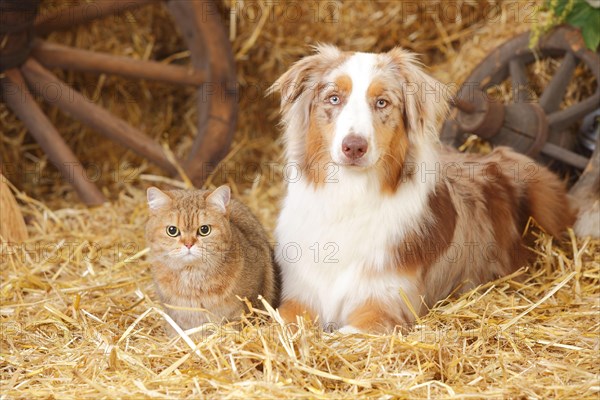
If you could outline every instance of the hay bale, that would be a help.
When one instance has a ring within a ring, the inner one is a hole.
[[[24,219],[17,203],[8,185],[8,180],[0,172],[0,240],[7,241],[13,243],[21,243],[28,239],[28,234]]]
[[[367,398],[597,398],[600,391],[598,300],[600,296],[600,240],[570,238],[560,243],[541,233],[535,246],[539,258],[529,269],[440,303],[407,334],[339,336],[304,323],[295,335],[283,326],[275,313],[253,312],[245,318],[240,332],[227,325],[190,341],[184,334],[170,340],[164,328],[168,321],[158,302],[151,278],[143,232],[146,215],[145,186],[157,183],[183,188],[185,183],[163,177],[161,172],[59,114],[51,107],[44,106],[80,159],[95,163],[101,172],[98,183],[113,200],[110,205],[89,209],[82,207],[67,184],[56,176],[39,147],[27,137],[21,125],[0,105],[3,133],[0,142],[3,160],[35,173],[35,182],[28,173],[12,182],[43,203],[26,197],[21,208],[29,220],[31,237],[26,246],[0,249],[0,387],[5,398]],[[231,183],[234,195],[247,203],[272,232],[283,190],[284,174],[282,170],[276,99],[263,97],[261,92],[294,61],[310,51],[309,45],[318,41],[333,42],[345,48],[379,51],[399,43],[421,53],[433,74],[444,82],[460,82],[490,49],[529,27],[533,2],[458,1],[465,18],[450,19],[452,8],[441,8],[449,2],[285,1],[224,1],[224,12],[229,17],[241,88],[239,128],[231,151],[207,184]],[[181,155],[189,144],[196,107],[186,88],[169,88],[144,82],[134,85],[118,78],[63,74],[92,97],[98,92],[104,107],[145,127],[154,138],[166,133],[174,154]],[[163,9],[153,7],[131,13],[126,23],[116,24],[112,19],[51,36],[52,40],[84,48],[146,58],[180,49],[178,35],[167,25]],[[323,21],[327,5],[337,6],[336,23]],[[252,12],[257,6],[269,11],[267,20]],[[46,1],[51,8],[72,2]],[[409,15],[406,8],[417,4],[420,9]],[[123,103],[123,97],[137,100]]]

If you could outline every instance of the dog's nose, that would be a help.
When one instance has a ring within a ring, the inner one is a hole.
[[[362,137],[357,135],[348,135],[343,139],[342,146],[343,153],[351,160],[355,160],[360,158],[366,154],[368,148],[368,144],[366,140]]]

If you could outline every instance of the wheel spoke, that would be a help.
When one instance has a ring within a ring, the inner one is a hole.
[[[513,58],[509,63],[509,70],[511,79],[513,94],[513,99],[515,103],[520,103],[529,101],[530,99],[527,86],[528,80],[526,74],[526,70],[525,65],[522,60],[517,58]]]
[[[542,147],[541,152],[546,155],[559,160],[565,163],[575,167],[582,170],[585,168],[589,161],[587,158],[579,154],[575,153],[560,146],[554,144],[550,142],[546,142]]]
[[[22,75],[17,69],[5,71],[5,77],[1,79],[2,84],[3,98],[7,105],[25,125],[30,133],[40,145],[50,160],[62,174],[64,178],[74,186],[81,199],[88,205],[99,205],[107,201],[98,188],[89,180],[81,164],[47,117],[30,94]]]
[[[548,123],[551,130],[555,132],[563,131],[573,123],[580,119],[593,110],[598,107],[600,100],[600,92],[597,91],[594,95],[566,109],[554,112],[548,115]]]
[[[86,3],[64,8],[53,12],[38,15],[34,25],[36,33],[44,35],[56,30],[60,30],[69,29],[77,25],[81,24],[136,8],[159,0],[100,0],[93,3]]]
[[[596,198],[598,197],[598,188],[600,184],[600,137],[598,137],[596,141],[596,148],[584,170],[581,176],[570,190],[570,194],[576,198],[581,199],[585,199],[589,197]]]
[[[205,72],[181,66],[164,64],[157,62],[136,60],[126,57],[115,56],[78,49],[43,41],[36,39],[32,52],[33,56],[46,67],[56,67],[69,70],[100,73],[109,73],[132,78],[147,79],[175,84],[199,86],[206,81]]]
[[[562,62],[546,88],[544,90],[539,101],[540,105],[546,113],[550,113],[556,111],[559,107],[576,66],[577,66],[577,61],[573,53],[567,52]]]
[[[460,128],[455,118],[450,117],[446,121],[443,126],[443,128],[440,137],[443,143],[450,143],[457,147],[461,145],[460,139],[463,133]]]
[[[150,160],[169,172],[173,174],[176,170],[166,157],[160,145],[126,122],[116,117],[101,107],[91,102],[78,92],[60,80],[34,60],[30,58],[21,68],[23,74],[31,90],[36,92],[49,102],[59,107],[62,111],[71,115],[78,120],[111,139],[118,142]],[[54,91],[45,90],[48,88],[56,88],[58,95],[54,96]]]

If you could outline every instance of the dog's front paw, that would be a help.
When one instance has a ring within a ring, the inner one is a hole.
[[[339,333],[347,335],[354,334],[360,334],[365,333],[365,332],[351,325],[345,325],[338,330]]]

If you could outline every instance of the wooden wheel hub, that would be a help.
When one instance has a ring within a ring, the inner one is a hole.
[[[33,24],[40,0],[30,1],[9,1],[0,1],[0,38],[3,38],[3,43],[0,47],[0,72],[19,66],[29,57],[33,35]]]
[[[594,76],[596,83],[600,82],[600,58],[597,53],[587,50],[578,31],[567,27],[562,27],[549,34],[541,43],[537,54],[529,48],[529,33],[523,34],[497,48],[473,71],[459,91],[453,102],[455,109],[442,128],[441,140],[458,147],[464,142],[466,135],[473,134],[490,141],[494,145],[506,145],[532,157],[546,161],[555,159],[582,171],[590,159],[578,152],[577,145],[568,129],[600,105],[600,84],[592,95],[565,109],[559,108],[575,69],[579,63],[585,64]],[[528,89],[529,84],[526,66],[534,62],[538,58],[562,58],[561,64],[537,100]],[[508,78],[511,82],[513,99],[507,103],[490,97],[488,89],[501,84]]]
[[[532,157],[539,155],[548,138],[548,121],[542,108],[536,103],[510,104],[506,105],[497,101],[490,101],[480,90],[473,94],[477,101],[472,104],[462,100],[454,102],[459,111],[456,116],[456,122],[462,131],[472,133],[484,139],[492,141],[496,145],[510,146]]]
[[[456,119],[459,125],[464,131],[471,132],[483,138],[488,139],[494,137],[501,128],[504,122],[505,112],[505,108],[503,104],[498,102],[489,101],[482,91],[477,91],[473,93],[473,102],[460,99],[456,101],[456,107],[463,112],[458,113]]]

